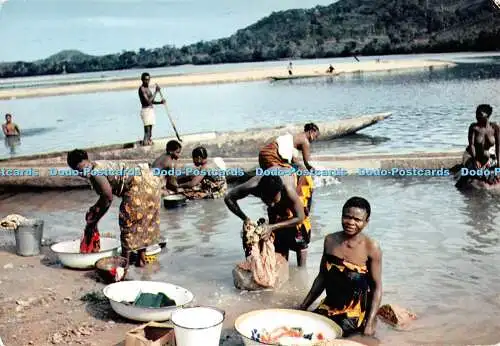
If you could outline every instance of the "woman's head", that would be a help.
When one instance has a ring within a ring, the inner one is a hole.
[[[371,213],[371,206],[367,200],[361,197],[351,197],[344,205],[342,211],[342,226],[345,234],[349,236],[354,236],[361,232],[366,226],[368,224]]]
[[[207,162],[208,154],[206,148],[202,147],[204,146],[199,146],[192,150],[192,156],[193,162],[195,166],[201,166]]]
[[[83,150],[77,149],[74,150],[68,153],[67,158],[67,162],[70,168],[74,170],[83,171],[83,169],[90,165],[90,161],[89,161],[87,152]]]
[[[257,185],[257,189],[260,193],[261,199],[268,207],[272,207],[281,201],[281,192],[283,189],[283,182],[281,177],[274,175],[264,175],[260,180]]]
[[[476,118],[478,122],[483,124],[487,123],[492,113],[492,107],[488,104],[482,104],[477,107],[476,112]]]
[[[314,141],[318,138],[320,133],[319,128],[316,124],[312,123],[306,123],[304,127],[304,132],[305,132],[307,137],[310,142]]]
[[[172,157],[174,159],[179,159],[182,147],[182,146],[179,142],[175,140],[172,140],[168,142],[166,146],[166,153]]]

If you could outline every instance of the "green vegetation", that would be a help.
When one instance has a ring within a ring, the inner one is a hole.
[[[134,68],[148,68],[189,64],[195,65],[260,61],[294,58],[322,58],[353,55],[377,55],[432,52],[483,51],[500,50],[500,12],[492,6],[489,0],[341,0],[329,6],[320,6],[306,10],[301,9],[275,12],[252,25],[238,31],[233,36],[208,42],[200,42],[180,48],[170,46],[154,49],[141,49],[137,52],[131,51],[101,56],[90,56],[77,51],[63,51],[46,59],[33,62],[17,62],[0,64],[0,77],[11,77],[127,69]]]

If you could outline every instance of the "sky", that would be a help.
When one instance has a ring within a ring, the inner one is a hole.
[[[0,54],[0,61],[30,61],[44,58],[62,50],[75,49],[90,54],[98,55],[142,48],[153,48],[168,45],[180,46],[202,40],[209,40],[229,36],[237,30],[251,24],[274,11],[284,10],[292,8],[310,8],[319,5],[328,5],[336,1],[328,0],[258,0],[246,1],[224,0],[0,0],[4,1],[0,14],[0,40],[2,47]]]

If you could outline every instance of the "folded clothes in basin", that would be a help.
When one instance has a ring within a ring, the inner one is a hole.
[[[156,294],[148,293],[140,293],[135,300],[134,305],[142,307],[161,308],[159,307],[175,306],[176,302],[163,293],[159,292],[161,293]]]

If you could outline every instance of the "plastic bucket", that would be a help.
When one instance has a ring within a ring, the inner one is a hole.
[[[40,254],[43,234],[43,228],[44,224],[43,220],[33,220],[32,222],[20,225],[15,231],[16,249],[16,253],[21,256],[35,256]]]
[[[225,312],[216,308],[208,307],[193,307],[176,310],[172,315],[171,320],[174,326],[174,330],[176,341],[176,346],[219,346],[223,322],[225,318]]]

